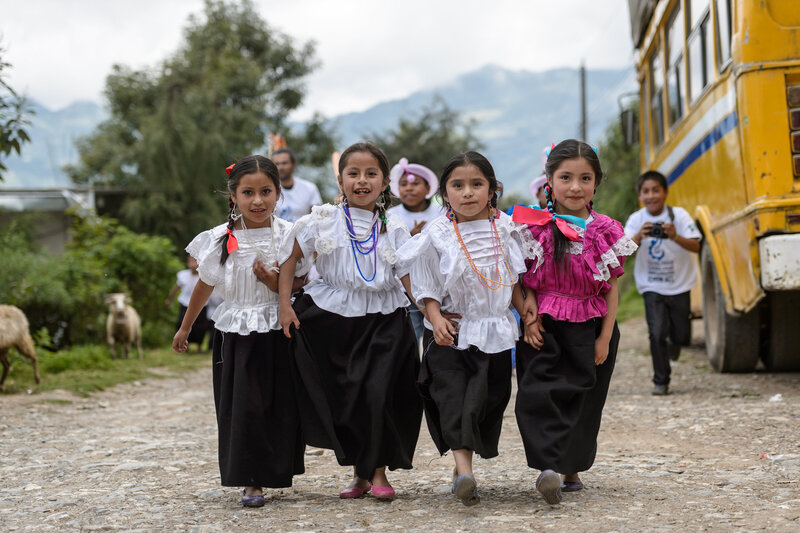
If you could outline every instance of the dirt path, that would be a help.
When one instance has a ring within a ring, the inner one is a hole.
[[[414,470],[390,475],[399,495],[392,504],[374,500],[340,501],[336,495],[348,478],[348,470],[337,465],[331,453],[307,457],[306,474],[297,478],[293,489],[268,491],[268,504],[262,509],[241,509],[237,490],[220,487],[216,459],[216,432],[209,368],[186,376],[124,385],[84,400],[64,393],[3,397],[0,415],[0,528],[4,531],[92,531],[99,530],[184,531],[452,531],[532,529],[586,531],[690,530],[799,531],[800,523],[800,374],[719,375],[708,371],[701,345],[686,350],[673,371],[673,394],[663,398],[652,397],[645,325],[641,319],[624,324],[622,345],[599,440],[599,453],[594,467],[583,476],[587,490],[567,495],[560,506],[549,506],[532,490],[536,472],[527,469],[513,414],[513,400],[506,413],[500,458],[475,463],[482,504],[466,509],[448,493],[452,457],[438,457],[425,428],[421,432]]]

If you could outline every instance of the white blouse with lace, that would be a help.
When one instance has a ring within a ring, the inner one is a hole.
[[[348,317],[363,316],[369,313],[389,314],[401,307],[407,306],[408,302],[399,279],[408,272],[396,269],[396,250],[410,238],[410,234],[404,223],[392,215],[387,215],[387,232],[378,234],[377,250],[365,255],[353,249],[346,225],[342,206],[325,204],[311,208],[312,212],[298,220],[279,254],[281,264],[289,257],[295,240],[301,248],[304,258],[311,258],[316,253],[315,267],[320,277],[304,287],[305,291],[321,309]],[[355,234],[360,237],[368,232],[373,216],[372,212],[351,207],[349,211],[353,222]]]
[[[507,214],[501,213],[495,224],[503,252],[496,254],[490,220],[485,220],[458,223],[458,230],[473,262],[482,275],[489,279],[500,279],[504,285],[493,291],[482,284],[479,277],[470,264],[449,219],[443,217],[431,222],[426,231],[415,236],[398,251],[398,262],[410,269],[411,292],[420,306],[426,297],[439,301],[443,312],[460,314],[456,348],[463,349],[473,346],[486,353],[497,353],[513,348],[520,334],[518,324],[510,308],[513,287],[521,273],[526,272],[525,258],[532,256],[535,244],[526,225],[515,224]],[[425,327],[432,330],[432,325],[425,319]],[[501,278],[497,274],[498,263],[498,258]],[[508,262],[507,268],[503,253]]]
[[[277,260],[279,250],[289,235],[293,224],[279,218],[273,218],[273,228],[258,228],[233,231],[240,248],[231,253],[224,264],[220,264],[222,246],[219,241],[226,234],[227,224],[219,225],[196,236],[186,248],[187,252],[197,259],[200,278],[203,282],[214,287],[214,292],[223,300],[211,317],[215,324],[215,328],[221,331],[247,335],[253,332],[264,333],[281,328],[279,320],[279,301],[278,294],[259,281],[253,271],[253,265],[259,257],[267,268]],[[307,262],[298,269],[297,276],[302,276],[308,269]],[[273,231],[276,239],[272,244]]]

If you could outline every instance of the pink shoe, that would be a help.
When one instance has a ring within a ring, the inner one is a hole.
[[[368,483],[368,487],[364,488],[354,487],[349,487],[341,491],[339,495],[340,499],[354,499],[362,497],[369,492],[373,485],[369,484]]]
[[[390,486],[372,486],[372,493],[376,498],[386,500],[390,500],[394,498],[395,494],[395,490]]]

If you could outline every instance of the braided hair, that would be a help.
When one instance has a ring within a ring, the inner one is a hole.
[[[387,182],[385,189],[379,195],[376,202],[376,207],[381,222],[380,233],[385,233],[387,221],[386,216],[386,211],[392,204],[393,197],[390,187],[388,183],[390,171],[387,157],[378,146],[373,143],[368,142],[359,142],[350,146],[341,154],[338,165],[338,171],[340,179],[347,165],[347,161],[352,154],[362,152],[370,153],[376,160],[380,170],[383,175],[383,179]]]
[[[491,164],[486,157],[479,153],[474,151],[467,151],[451,158],[445,166],[439,184],[439,189],[437,193],[442,200],[447,203],[445,199],[446,193],[446,185],[451,175],[456,168],[467,166],[475,166],[489,182],[489,188],[492,194],[489,200],[489,204],[496,214],[499,196],[502,196],[503,186],[501,182],[497,180],[495,173]],[[493,216],[490,209],[490,218]]]
[[[278,170],[275,164],[269,159],[260,155],[251,155],[237,161],[231,166],[227,182],[227,192],[229,204],[228,219],[227,229],[231,231],[235,230],[235,223],[237,218],[235,215],[235,204],[233,199],[240,181],[242,177],[246,175],[260,172],[265,174],[273,183],[276,189],[277,196],[280,197],[281,191],[280,180]],[[225,264],[229,255],[227,247],[230,233],[226,232],[219,240],[222,250],[220,264]]]
[[[547,209],[552,213],[556,213],[555,207],[557,202],[552,193],[552,183],[554,174],[565,160],[583,158],[591,167],[595,175],[595,190],[600,184],[604,175],[596,152],[589,144],[573,139],[567,139],[554,146],[549,153],[545,167],[548,182],[545,186],[545,191],[547,202]],[[566,266],[565,258],[569,247],[569,240],[558,228],[556,224],[551,224],[554,247],[554,258],[557,266]],[[592,202],[590,201],[589,210],[592,206]]]

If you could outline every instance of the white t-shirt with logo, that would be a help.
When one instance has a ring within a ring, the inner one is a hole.
[[[696,285],[697,275],[694,254],[685,249],[670,239],[643,237],[637,252],[634,275],[638,293],[653,292],[664,295],[676,295],[689,291]],[[629,216],[624,228],[626,236],[632,238],[646,222],[671,222],[666,205],[658,216],[650,215],[645,207]],[[677,234],[685,238],[698,239],[702,237],[689,213],[681,207],[673,207],[674,222]]]
[[[416,223],[426,221],[426,225],[423,227],[423,231],[429,227],[429,223],[445,213],[444,207],[432,201],[425,210],[418,212],[409,211],[402,203],[387,210],[387,213],[391,213],[402,220],[410,231],[415,227]]]
[[[282,187],[281,192],[281,197],[278,201],[275,208],[275,216],[293,223],[303,216],[311,212],[311,207],[317,205],[321,205],[322,201],[320,193],[316,185],[312,182],[295,176],[293,180],[293,186],[289,188]]]

